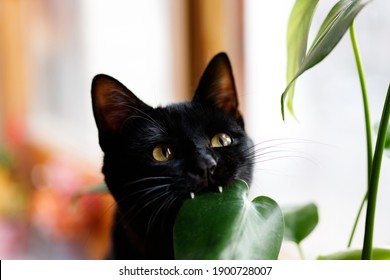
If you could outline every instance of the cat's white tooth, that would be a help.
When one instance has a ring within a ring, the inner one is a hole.
[[[195,196],[194,192],[190,192],[190,195],[193,200]]]
[[[219,186],[218,189],[221,194],[223,191],[223,187],[221,186]]]

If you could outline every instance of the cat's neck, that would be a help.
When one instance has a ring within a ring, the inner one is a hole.
[[[133,221],[135,222],[130,226],[122,222],[125,221],[118,210],[115,215],[115,218],[112,230],[112,246],[110,258],[115,259],[174,259],[172,231],[173,227],[174,219],[171,218],[165,222],[165,226],[158,231],[154,230],[148,232],[147,225],[145,222],[145,218]]]

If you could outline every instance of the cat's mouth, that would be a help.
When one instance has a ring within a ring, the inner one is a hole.
[[[216,188],[204,188],[201,190],[197,192],[193,191],[192,190],[189,194],[191,199],[194,199],[198,194],[210,192],[217,191],[221,193],[223,192],[223,186],[219,186]]]
[[[190,192],[190,196],[192,200],[193,199],[195,198],[195,192]],[[219,185],[218,190],[221,194],[223,192],[223,188],[224,187],[220,186]],[[200,193],[205,192],[209,192],[209,190],[205,190]]]

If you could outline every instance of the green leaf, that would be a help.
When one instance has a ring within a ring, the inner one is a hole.
[[[287,64],[287,82],[293,80],[300,66],[306,55],[308,36],[311,23],[318,1],[319,0],[296,0],[289,18],[287,36],[287,49],[288,53],[287,55],[288,59]],[[288,108],[293,116],[293,111],[292,104],[294,92],[295,81],[288,92]]]
[[[381,168],[382,161],[387,129],[389,125],[390,117],[390,84],[389,84],[383,108],[378,132],[378,136],[376,141],[372,164],[369,180],[368,190],[367,195],[367,204],[366,219],[364,237],[363,242],[362,259],[368,260],[373,258],[373,254],[372,250],[373,246],[374,231],[375,217],[377,198]]]
[[[341,39],[350,26],[357,15],[361,10],[370,0],[339,0],[331,10],[322,24],[308,52],[300,65],[299,69],[293,78],[289,82],[285,90],[282,95],[281,99],[282,115],[284,120],[284,102],[289,91],[293,86],[296,79],[306,71],[320,62],[331,52]],[[290,108],[289,109],[292,113],[292,99],[289,99]]]
[[[388,126],[387,130],[385,143],[385,147],[384,147],[387,153],[389,153],[390,153],[390,126]],[[389,155],[390,155],[390,154],[387,154]]]
[[[319,219],[318,214],[318,210],[316,205],[312,203],[306,205],[297,207],[292,207],[283,209],[285,225],[284,238],[288,240],[292,241],[298,244],[312,232],[317,225]]]
[[[10,169],[13,165],[13,160],[11,154],[5,149],[1,147],[0,148],[0,168],[2,167],[8,169]]]
[[[390,157],[390,124],[387,128],[386,135],[385,145],[384,147],[386,156]],[[376,123],[374,127],[376,133],[378,133],[379,127],[379,123]]]
[[[72,209],[75,209],[76,206],[82,196],[88,194],[105,193],[109,193],[109,191],[106,185],[103,183],[104,184],[97,185],[87,190],[83,190],[83,191],[77,193],[72,197],[70,205]]]
[[[256,197],[252,202],[248,198],[248,186],[244,181],[238,180],[224,188],[222,193],[204,193],[197,195],[194,199],[190,199],[185,202],[179,212],[174,228],[174,246],[176,259],[277,259],[283,238],[283,215],[276,202],[267,197]]]
[[[353,250],[351,249],[344,251],[338,252],[328,255],[322,256],[320,256],[316,259],[321,260],[361,260],[362,250],[358,249]],[[390,249],[377,248],[373,248],[373,259],[376,260],[390,260]]]
[[[108,189],[106,185],[104,184],[99,184],[101,185],[97,185],[93,187],[92,188],[85,191],[84,190],[82,194],[99,193],[108,193]]]

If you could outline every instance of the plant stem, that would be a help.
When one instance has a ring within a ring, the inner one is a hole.
[[[350,30],[350,36],[355,58],[359,77],[361,87],[365,118],[366,138],[367,160],[367,186],[369,186],[371,174],[373,158],[372,153],[372,144],[371,125],[367,93],[365,80],[363,70],[363,68],[358,48],[354,28],[354,22],[351,23]],[[365,202],[367,198],[367,192],[364,197],[358,212],[349,240],[348,245],[348,249],[351,245],[361,213]]]
[[[305,260],[305,258],[303,250],[300,244],[301,243],[297,243],[297,246],[300,258],[302,259],[300,260]]]
[[[389,85],[380,123],[376,145],[373,159],[373,163],[371,173],[370,183],[368,192],[366,220],[364,240],[362,255],[362,259],[372,259],[372,248],[374,228],[375,215],[378,186],[381,168],[382,159],[386,138],[387,128],[389,123],[390,111],[390,83]]]
[[[367,199],[367,195],[368,193],[367,191],[360,205],[357,216],[356,217],[353,227],[349,240],[347,247],[348,248],[350,248],[352,244],[353,239],[357,226],[359,220],[364,206]]]

